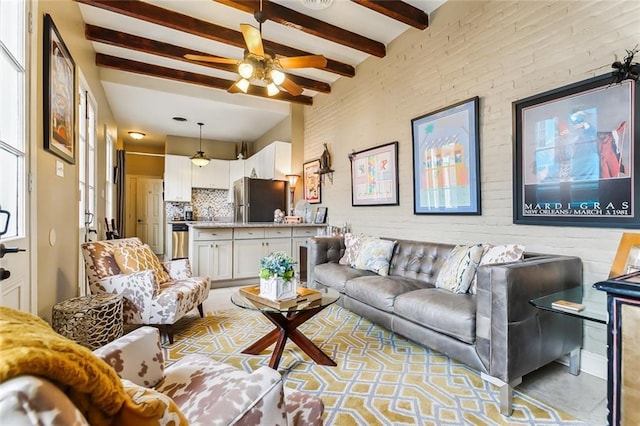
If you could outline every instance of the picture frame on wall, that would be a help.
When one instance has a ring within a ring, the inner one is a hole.
[[[327,207],[317,207],[315,215],[313,224],[324,224],[326,220],[327,211]]]
[[[351,184],[352,206],[356,207],[361,206],[399,205],[398,157],[398,141],[351,153],[349,157],[351,164]]]
[[[621,237],[615,257],[610,271],[609,278],[613,278],[619,276],[640,271],[640,233],[625,233]]]
[[[414,214],[444,214],[481,215],[479,131],[479,97],[475,97],[412,119],[414,209]]]
[[[637,94],[638,83],[628,79],[614,85],[609,74],[586,80],[513,102],[514,128],[514,151],[513,222],[517,224],[604,227],[640,228],[640,176],[638,168],[640,164],[640,151],[637,147],[640,138],[637,126],[640,112],[640,104]]]
[[[71,164],[75,164],[75,153],[76,149],[75,136],[76,88],[75,84],[76,78],[76,66],[50,15],[45,14],[44,19],[43,69],[44,143],[44,149],[56,155]]]
[[[319,172],[321,163],[320,164],[320,159],[316,159],[303,164],[303,188],[304,200],[311,204],[316,204],[321,203],[321,181]]]

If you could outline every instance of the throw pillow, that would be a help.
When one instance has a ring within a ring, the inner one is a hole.
[[[525,246],[516,244],[508,244],[506,245],[498,245],[496,246],[490,245],[486,248],[478,266],[494,264],[507,263],[519,261],[522,259],[525,250]],[[477,276],[474,276],[469,289],[469,294],[476,294],[477,286]]]
[[[445,289],[454,293],[466,293],[474,277],[484,249],[482,245],[478,244],[479,245],[465,246],[460,245],[453,248],[439,273],[436,282],[436,287]]]
[[[114,250],[114,257],[118,266],[123,273],[130,273],[148,270],[153,270],[157,285],[172,280],[162,266],[158,258],[148,245],[144,245],[135,247],[122,247]]]
[[[362,269],[371,271],[383,276],[387,276],[389,271],[389,263],[392,256],[395,243],[395,241],[378,239],[367,239],[363,241],[356,259],[352,266],[357,269]]]
[[[346,265],[350,265],[354,263],[359,251],[360,247],[361,241],[360,237],[351,233],[345,233],[344,237],[345,243],[345,251],[343,257],[339,260],[339,264]]]
[[[131,400],[124,402],[134,409],[120,410],[118,420],[122,424],[140,424],[151,420],[157,424],[167,425],[186,426],[189,422],[176,404],[170,397],[151,388],[145,388],[125,379],[121,379],[125,391]]]

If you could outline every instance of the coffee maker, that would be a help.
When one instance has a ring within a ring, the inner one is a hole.
[[[192,221],[193,219],[193,207],[190,205],[186,205],[184,211],[184,216],[186,221]]]

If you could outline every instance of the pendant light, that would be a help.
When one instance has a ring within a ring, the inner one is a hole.
[[[197,166],[200,167],[206,166],[209,162],[210,160],[209,159],[202,150],[202,126],[205,124],[201,122],[196,123],[200,126],[200,147],[199,151],[190,158],[192,163]]]

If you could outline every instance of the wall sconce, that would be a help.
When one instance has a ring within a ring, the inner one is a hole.
[[[300,175],[292,174],[287,174],[286,177],[289,183],[289,191],[290,195],[289,200],[289,216],[294,216],[294,197],[295,187],[299,178],[300,178]]]
[[[329,179],[331,184],[333,183],[333,174],[334,170],[331,167],[331,155],[328,149],[327,143],[324,143],[324,150],[320,158],[320,168],[318,172],[321,182],[324,183],[324,178],[326,175]]]

